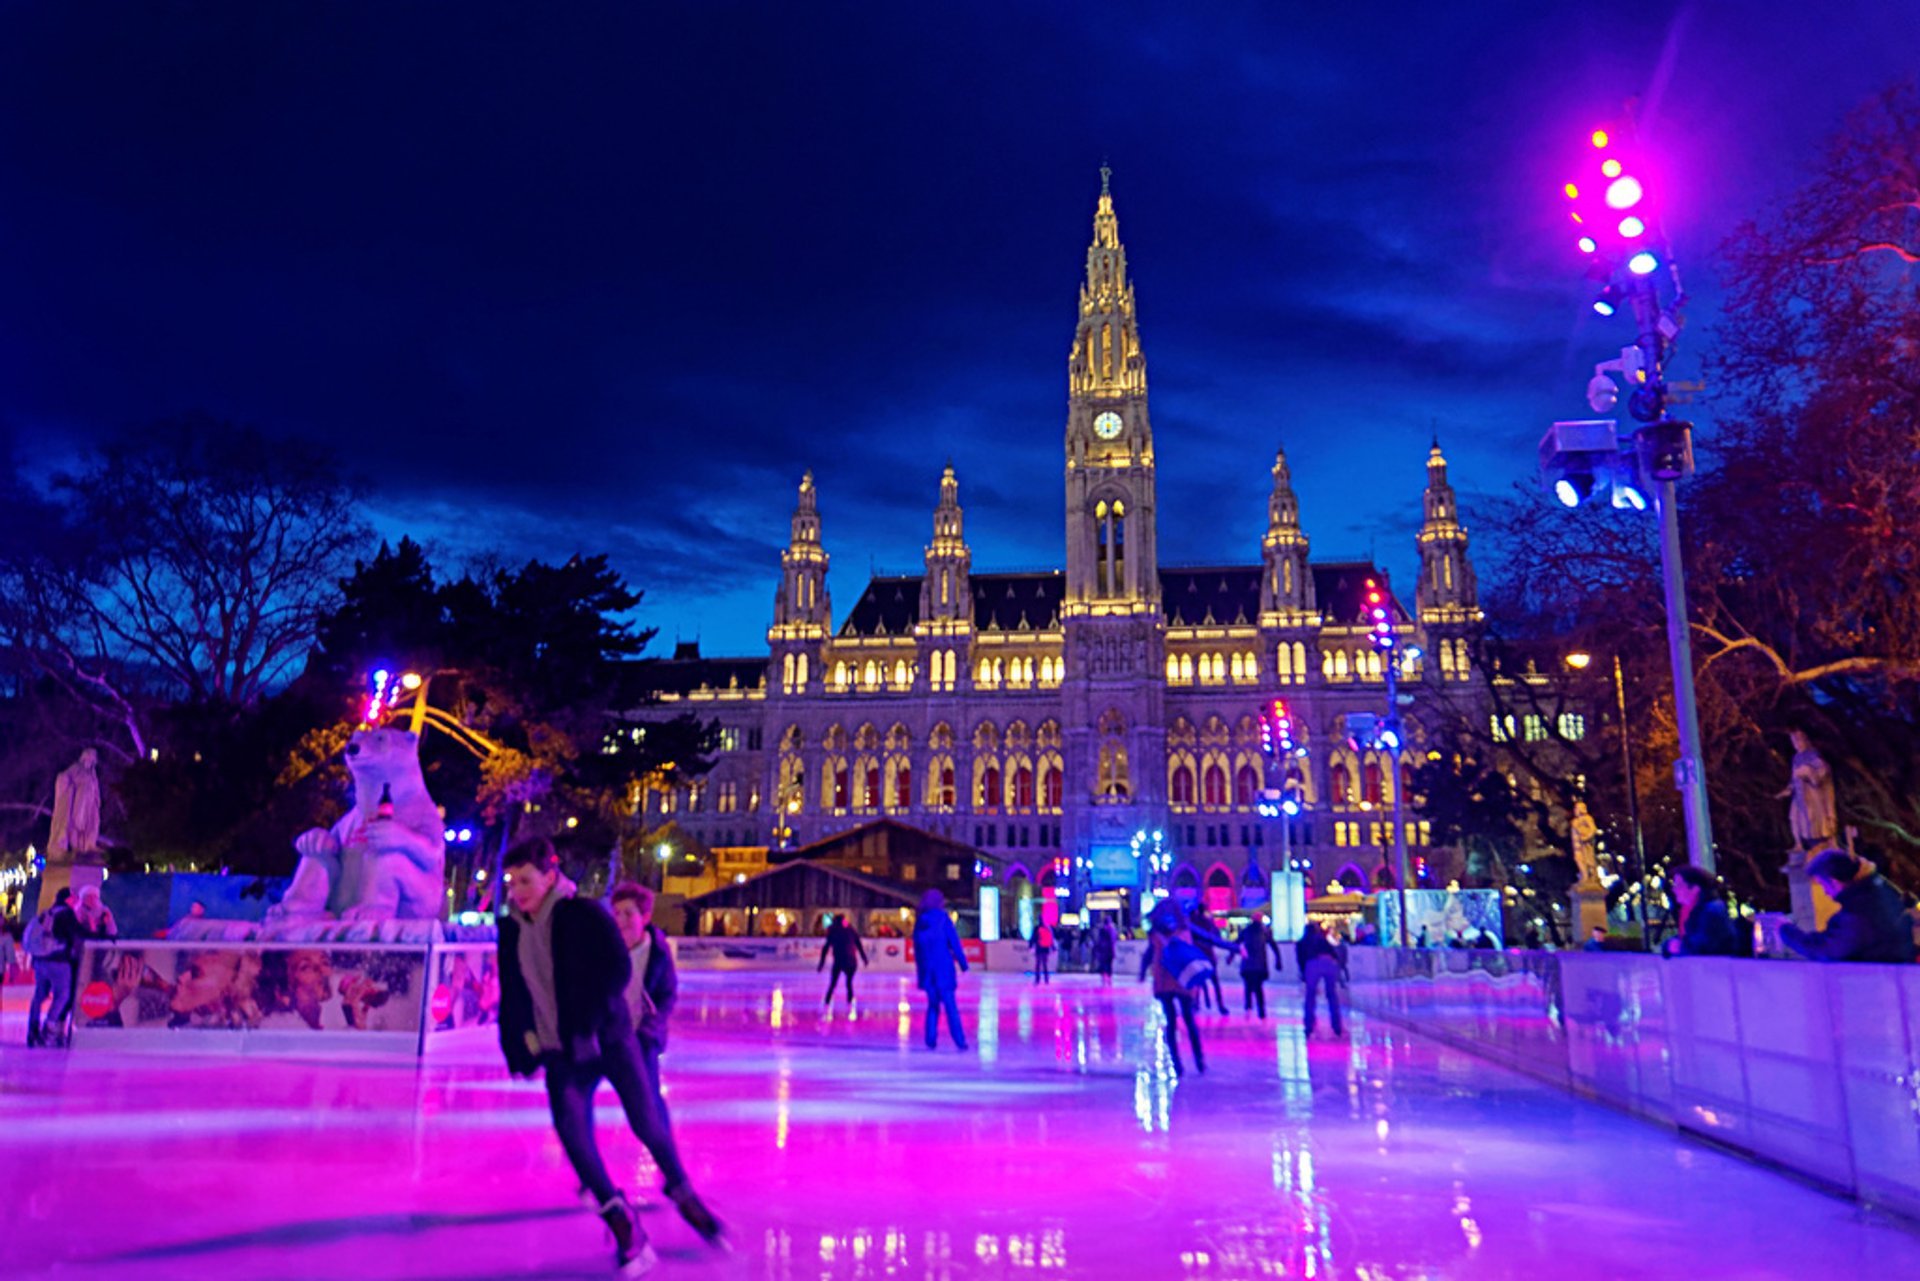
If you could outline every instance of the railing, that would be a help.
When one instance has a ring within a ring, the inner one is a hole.
[[[1645,955],[1355,948],[1351,958],[1352,1001],[1357,1008],[1571,1090],[1791,1169],[1875,1205],[1920,1218],[1920,967],[1692,958],[1665,961]]]

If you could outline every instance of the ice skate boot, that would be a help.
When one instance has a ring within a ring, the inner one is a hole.
[[[726,1235],[724,1226],[692,1189],[690,1185],[667,1191],[667,1195],[679,1212],[684,1221],[712,1248],[731,1253],[731,1244]]]
[[[659,1261],[643,1230],[638,1225],[624,1195],[618,1193],[598,1207],[598,1215],[614,1237],[618,1274],[624,1277],[641,1277],[652,1271]]]

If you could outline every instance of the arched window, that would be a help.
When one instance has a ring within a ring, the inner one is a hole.
[[[1058,758],[1049,758],[1044,765],[1042,791],[1043,805],[1046,810],[1057,812],[1062,808],[1064,797],[1064,774],[1062,766]]]
[[[809,678],[809,660],[806,654],[797,655],[795,668],[796,676],[795,688],[804,692],[808,686]]]
[[[1204,805],[1209,808],[1222,808],[1226,805],[1227,788],[1225,771],[1216,763],[1210,763],[1205,770],[1203,782]]]
[[[949,759],[943,759],[938,774],[937,803],[950,810],[955,804],[955,772],[953,762]]]
[[[831,762],[831,772],[828,782],[831,807],[836,810],[845,810],[849,804],[849,772],[847,762],[841,758]]]
[[[1192,655],[1182,654],[1179,661],[1180,678],[1183,683],[1191,683],[1194,675]]]
[[[1236,772],[1235,781],[1235,803],[1243,807],[1254,805],[1257,801],[1261,788],[1258,774],[1251,763],[1243,763]]]
[[[1170,803],[1178,807],[1191,808],[1195,803],[1195,781],[1192,767],[1184,762],[1177,762],[1173,768],[1170,781]]]
[[[1031,811],[1034,805],[1034,773],[1030,764],[1023,761],[1015,768],[1013,804],[1015,808],[1024,811]]]
[[[1330,768],[1329,778],[1333,804],[1344,808],[1352,803],[1352,777],[1347,765],[1342,761],[1335,761]]]
[[[872,758],[866,758],[862,763],[860,805],[862,809],[871,810],[878,807],[882,801],[880,762]]]
[[[980,794],[976,799],[976,808],[986,812],[992,812],[998,810],[1002,802],[1002,774],[999,765],[989,762],[981,772]]]
[[[1362,766],[1362,799],[1365,803],[1377,806],[1385,802],[1385,776],[1378,759],[1369,761]]]

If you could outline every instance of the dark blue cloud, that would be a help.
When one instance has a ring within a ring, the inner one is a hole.
[[[340,445],[373,480],[379,526],[506,558],[607,549],[648,596],[648,619],[719,648],[750,649],[765,624],[797,476],[815,470],[843,608],[869,570],[917,564],[942,462],[955,460],[981,567],[1058,563],[1065,359],[1101,157],[1108,157],[1139,294],[1162,467],[1163,561],[1248,560],[1257,546],[1273,445],[1287,443],[1315,548],[1332,556],[1377,553],[1406,576],[1427,438],[1438,429],[1467,502],[1522,480],[1543,422],[1580,412],[1584,370],[1627,337],[1590,319],[1553,191],[1580,130],[1636,92],[1666,161],[1672,228],[1710,321],[1713,246],[1787,187],[1847,106],[1910,69],[1920,17],[1909,5],[1750,3],[1358,7],[1342,12],[1264,5],[893,6],[834,12],[814,5],[10,6],[0,24],[0,418],[29,460],[56,458],[115,428],[197,407]]]

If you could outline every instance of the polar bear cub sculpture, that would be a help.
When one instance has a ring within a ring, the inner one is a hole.
[[[310,829],[294,841],[300,856],[291,885],[270,919],[289,923],[337,918],[352,921],[439,919],[445,915],[445,852],[443,818],[426,790],[415,733],[389,727],[355,731],[343,754],[354,783],[355,806],[330,829]],[[380,816],[382,792],[390,793],[391,817]]]

